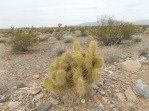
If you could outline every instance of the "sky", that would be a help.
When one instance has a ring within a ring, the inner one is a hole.
[[[58,23],[62,23],[64,27],[66,24],[67,26],[72,25],[77,25],[81,23],[88,22],[95,22],[102,15],[113,15],[115,19],[119,20],[130,21],[140,20],[145,19],[149,19],[149,0],[72,0],[22,0],[0,0],[0,28],[8,28],[12,26],[15,27],[32,27],[30,26],[39,27],[49,27],[58,26]]]

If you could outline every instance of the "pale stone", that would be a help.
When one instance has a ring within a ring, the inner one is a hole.
[[[134,93],[131,89],[127,89],[125,92],[125,94],[127,98],[128,101],[136,101],[137,99],[136,95]]]
[[[126,101],[125,97],[123,93],[116,93],[115,95],[117,96],[119,100],[124,101]]]
[[[126,61],[121,63],[122,70],[123,69],[129,71],[138,71],[141,67],[141,63],[138,61],[128,60]]]

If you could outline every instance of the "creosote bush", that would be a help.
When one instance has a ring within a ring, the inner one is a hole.
[[[81,36],[87,36],[86,32],[86,28],[80,28]]]
[[[6,45],[7,44],[12,46],[12,50],[15,51],[20,51],[24,52],[28,50],[28,47],[30,47],[39,40],[38,36],[32,32],[31,31],[27,32],[24,32],[20,30],[16,31],[14,31],[11,37],[10,36],[8,41],[6,41]]]
[[[107,46],[115,44],[120,44],[122,40],[130,39],[133,34],[134,34],[136,29],[134,28],[136,28],[133,24],[120,21],[115,20],[111,17],[107,16],[103,16],[102,18],[101,16],[100,23],[101,21],[101,26],[99,26],[93,27],[93,35],[95,35],[97,40],[101,41]]]
[[[64,94],[70,93],[74,94],[75,93],[76,95],[83,96],[86,92],[88,88],[93,83],[101,79],[101,75],[98,69],[102,67],[104,62],[103,58],[96,53],[97,51],[97,45],[96,41],[91,41],[89,45],[89,50],[87,51],[83,51],[80,46],[80,43],[77,41],[75,41],[73,45],[73,51],[72,53],[68,51],[62,54],[62,56],[58,57],[55,62],[55,63],[50,66],[50,70],[51,72],[50,76],[46,76],[44,80],[44,85],[47,89],[55,94],[63,95]]]

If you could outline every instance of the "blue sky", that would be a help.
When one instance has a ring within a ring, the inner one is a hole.
[[[58,23],[62,23],[64,25],[76,25],[85,22],[92,22],[97,21],[98,17],[98,16],[105,15],[114,15],[114,18],[119,20],[132,21],[143,19],[149,19],[149,8],[148,3],[149,5],[149,0],[72,0],[74,1],[68,0],[0,0],[0,28],[8,28],[12,26],[17,27],[31,27],[29,26],[42,27],[46,26],[48,27],[53,26],[57,26]]]

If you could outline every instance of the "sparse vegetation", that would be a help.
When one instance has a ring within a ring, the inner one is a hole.
[[[65,36],[64,39],[64,43],[69,43],[73,42],[73,37],[71,36]]]
[[[57,56],[61,56],[65,51],[66,53],[66,49],[65,46],[60,44],[60,45],[57,46],[55,50],[57,55]]]
[[[125,56],[122,54],[124,54],[122,49],[118,47],[114,46],[109,46],[111,47],[104,48],[100,51],[103,56],[104,56],[105,60],[105,62],[112,64],[115,62],[117,62],[123,57],[121,56]]]
[[[65,94],[69,92],[70,93],[74,93],[77,95],[83,96],[86,92],[87,87],[91,86],[89,85],[95,82],[101,78],[101,74],[99,72],[99,68],[101,68],[103,64],[103,58],[97,55],[96,53],[97,49],[97,45],[95,41],[91,41],[89,47],[89,51],[82,51],[81,46],[80,48],[80,43],[76,41],[75,43],[74,41],[73,49],[74,49],[73,53],[68,52],[68,51],[62,54],[62,56],[56,59],[55,63],[50,67],[51,75],[46,77],[44,81],[44,86],[50,91],[56,94]]]
[[[142,41],[139,45],[136,46],[136,50],[137,50],[139,56],[141,56],[149,54],[149,41],[148,40],[144,40],[146,41]]]
[[[132,38],[133,41],[138,43],[139,42],[143,41],[141,40],[143,39],[139,36],[136,36]]]
[[[81,36],[87,36],[86,32],[86,28],[80,28],[81,34]]]
[[[6,45],[7,44],[12,46],[12,50],[15,51],[23,51],[24,52],[28,50],[28,47],[30,47],[35,43],[37,42],[39,38],[38,37],[37,35],[30,31],[28,32],[26,32],[19,30],[15,31],[14,31],[12,36],[7,40],[9,41],[6,41]]]
[[[129,23],[127,23],[120,21],[115,20],[111,17],[107,16],[103,16],[103,18],[102,16],[100,20],[101,22],[101,26],[94,27],[93,31],[94,29],[93,33],[92,31],[93,35],[95,35],[97,40],[102,41],[106,46],[116,44],[120,44],[122,40],[132,38],[130,37],[134,34],[135,30],[135,26],[133,24]]]
[[[57,32],[55,33],[55,37],[58,41],[59,40],[63,39],[63,33],[61,32]]]

